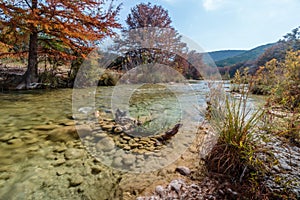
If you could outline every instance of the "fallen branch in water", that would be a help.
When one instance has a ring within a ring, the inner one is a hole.
[[[178,133],[179,129],[182,125],[183,124],[179,124],[179,123],[175,125],[172,129],[167,131],[162,135],[161,135],[156,138],[159,142],[163,142],[163,143],[167,141],[168,140],[169,140],[175,135]]]

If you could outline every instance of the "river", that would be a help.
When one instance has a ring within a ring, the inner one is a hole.
[[[1,116],[0,114],[0,199],[130,199],[146,191],[151,191],[156,183],[165,183],[175,177],[174,170],[178,162],[184,165],[196,165],[198,153],[194,150],[193,158],[189,155],[183,159],[183,154],[192,150],[186,151],[193,143],[197,134],[198,127],[204,119],[204,112],[206,105],[206,96],[209,91],[207,81],[198,81],[191,84],[180,85],[175,83],[168,85],[142,85],[131,87],[102,87],[92,90],[75,90],[69,89],[24,91],[16,92],[0,93]],[[130,117],[144,121],[143,131],[139,131],[139,135],[110,134],[116,109],[126,110]],[[154,147],[155,141],[147,138],[169,130],[177,123],[183,123],[179,133],[166,145],[158,149]],[[251,98],[250,102],[262,103],[262,99]],[[95,121],[94,112],[100,110],[100,115]],[[101,130],[97,127],[98,123],[103,125]],[[189,159],[193,161],[188,164]],[[295,168],[295,164],[290,170]]]
[[[111,163],[100,160],[93,154],[84,142],[76,137],[75,123],[80,124],[76,119],[74,111],[84,112],[89,109],[89,105],[78,107],[79,103],[74,103],[74,91],[70,89],[61,89],[57,90],[40,90],[0,93],[1,114],[0,119],[0,199],[110,199],[123,198],[119,186],[120,181],[125,172],[136,172],[136,168],[112,167]],[[132,92],[123,88],[105,87],[97,88],[94,94],[95,103],[93,108],[107,114],[112,119],[114,109],[119,108],[125,109],[122,98],[126,96],[128,104],[128,111],[132,117],[150,116],[154,121],[150,128],[154,134],[160,131],[166,131],[181,120],[187,121],[192,119],[197,123],[204,118],[200,113],[188,113],[188,108],[193,109],[200,105],[205,106],[205,96],[208,90],[206,83],[202,81],[191,85],[179,87],[174,84],[151,89],[147,87],[136,87]],[[187,144],[181,146],[176,155],[163,164],[160,168],[170,164],[184,151],[193,139],[186,136]],[[81,91],[80,95],[79,99],[87,99],[90,94]],[[158,170],[155,166],[144,171]],[[149,165],[145,163],[144,167]]]

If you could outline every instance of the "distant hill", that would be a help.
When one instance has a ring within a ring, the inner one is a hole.
[[[262,45],[247,51],[241,52],[241,50],[229,50],[223,51],[224,52],[228,52],[226,54],[228,57],[223,59],[219,59],[223,56],[226,57],[225,54],[225,53],[223,55],[222,52],[222,51],[210,52],[209,53],[209,54],[215,62],[218,67],[231,66],[235,64],[236,64],[249,61],[255,61],[261,54],[265,52],[265,50],[277,43],[269,43],[271,44]],[[220,52],[221,52],[221,53],[217,53]],[[234,56],[229,56],[232,55]]]
[[[246,52],[246,50],[219,50],[221,51],[216,51],[210,52],[208,53],[215,62],[236,56]]]

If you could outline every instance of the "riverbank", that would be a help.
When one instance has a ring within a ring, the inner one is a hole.
[[[60,88],[70,88],[74,85],[73,84],[70,80],[69,76],[70,70],[68,67],[64,66],[60,66],[55,69],[55,70],[45,67],[39,70],[39,82],[32,85],[32,89],[39,89]],[[18,90],[17,87],[20,82],[21,82],[26,71],[26,65],[22,63],[0,63],[0,89],[3,91],[7,91]]]
[[[278,134],[285,128],[289,128],[287,122],[292,120],[292,124],[296,123],[294,113],[279,111],[278,107],[267,111],[255,129],[255,133],[251,133],[253,141],[249,141],[251,145],[249,150],[257,152],[250,157],[256,165],[250,172],[246,169],[253,166],[244,163],[242,175],[237,171],[230,174],[226,173],[227,168],[224,173],[214,173],[211,169],[204,166],[205,178],[191,185],[180,179],[173,180],[164,186],[158,185],[151,195],[140,197],[141,200],[154,199],[175,199],[179,198],[188,199],[300,199],[300,191],[299,187],[300,179],[299,175],[300,171],[300,152],[298,140],[290,135],[284,134]],[[230,167],[234,167],[237,163],[231,163],[228,152],[224,153],[220,152],[218,156],[226,162],[219,163],[220,166],[228,162]],[[236,159],[240,159],[247,162],[241,153],[241,157],[236,157]],[[229,143],[228,148],[231,148],[233,143]],[[218,165],[218,160],[214,163]],[[231,115],[236,116],[232,112]],[[232,127],[229,131],[233,131]],[[226,144],[220,143],[224,146]],[[215,165],[213,168],[217,168]]]

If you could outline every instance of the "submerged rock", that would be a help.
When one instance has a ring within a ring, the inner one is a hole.
[[[56,167],[59,166],[60,166],[66,162],[66,160],[62,158],[61,158],[57,160],[53,163],[51,164]]]
[[[96,145],[97,152],[98,151],[110,151],[114,149],[115,148],[115,144],[113,140],[114,139],[112,139],[108,137],[104,137],[106,138],[102,138]]]
[[[123,157],[123,163],[128,166],[129,165],[131,165],[135,162],[136,158],[134,155],[130,154],[124,154]]]
[[[6,142],[8,143],[8,144],[15,148],[16,147],[20,147],[25,143],[19,138],[15,138],[17,139],[12,139]]]
[[[84,151],[85,150],[79,149],[71,148],[66,150],[64,155],[67,160],[76,159],[83,158],[85,154]]]
[[[92,131],[93,131],[91,127],[87,125],[79,125],[77,126],[76,127],[77,131],[79,136],[81,137],[85,137],[91,135]]]
[[[123,166],[122,162],[122,158],[120,157],[115,157],[112,163],[112,166],[118,168],[122,167]]]
[[[84,181],[83,177],[79,175],[74,175],[76,176],[72,176],[69,180],[70,187],[75,187],[79,185]]]
[[[65,126],[67,127],[63,127],[55,129],[47,133],[48,136],[45,138],[55,142],[59,141],[62,142],[67,142],[71,140],[78,139],[79,139],[76,128],[73,126]]]
[[[58,127],[57,125],[51,125],[53,124],[49,125],[40,125],[35,127],[35,130],[47,131],[52,130]]]

